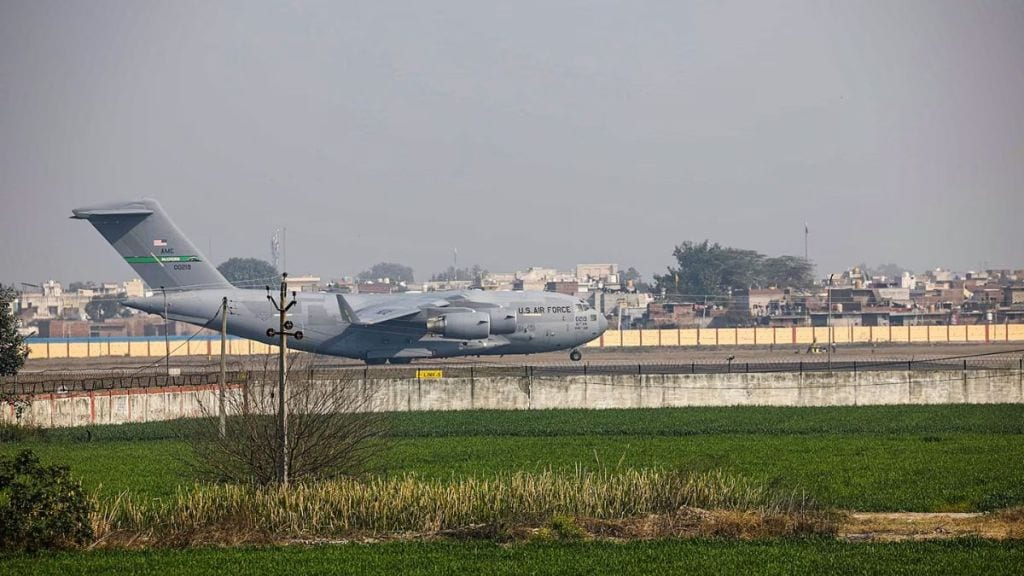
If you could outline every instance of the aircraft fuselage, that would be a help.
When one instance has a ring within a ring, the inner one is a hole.
[[[606,319],[582,300],[558,293],[517,291],[499,292],[469,290],[421,293],[404,293],[381,295],[342,295],[334,293],[298,293],[287,317],[294,324],[293,331],[302,331],[303,339],[290,338],[288,347],[299,350],[375,362],[405,362],[411,359],[500,354],[525,354],[574,349],[600,336],[607,327]],[[232,289],[210,289],[166,293],[167,311],[170,319],[219,330],[221,321],[217,314],[224,296],[229,298],[228,334],[276,345],[280,339],[266,335],[268,328],[279,328],[279,315],[264,290]],[[455,310],[498,311],[511,322],[504,333],[471,338],[453,337],[430,329],[430,321]],[[353,308],[392,306],[396,308],[421,308],[418,314],[371,325],[362,324],[345,317],[346,304]],[[126,306],[162,316],[164,312],[164,296],[159,293],[151,297],[125,301]]]

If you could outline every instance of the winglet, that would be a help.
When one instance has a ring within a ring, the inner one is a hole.
[[[345,299],[342,294],[338,294],[337,296],[340,312],[344,321],[350,324],[357,324],[359,323],[356,315],[354,311]]]

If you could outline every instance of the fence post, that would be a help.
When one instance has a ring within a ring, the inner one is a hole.
[[[803,374],[803,362],[802,359],[799,363],[799,373]]]

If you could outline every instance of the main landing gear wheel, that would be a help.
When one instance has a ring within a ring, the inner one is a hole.
[[[576,350],[572,350],[569,356],[571,361],[576,362],[580,361],[582,359],[582,355],[580,351]]]

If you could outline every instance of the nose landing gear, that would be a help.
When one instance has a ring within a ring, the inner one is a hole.
[[[582,355],[580,351],[575,349],[570,352],[570,353],[569,357],[571,361],[576,362],[580,361],[582,359]]]

